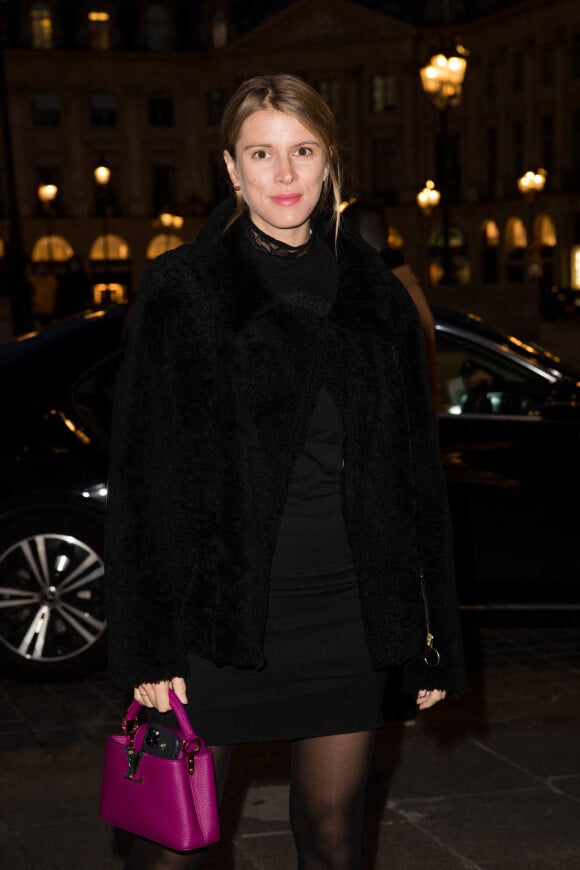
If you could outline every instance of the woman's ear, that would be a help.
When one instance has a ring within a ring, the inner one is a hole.
[[[239,177],[235,165],[234,159],[228,150],[224,150],[223,155],[229,177],[231,182],[234,189],[239,189]]]

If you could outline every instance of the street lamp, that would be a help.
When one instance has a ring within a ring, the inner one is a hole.
[[[420,209],[426,218],[430,217],[434,208],[438,206],[441,196],[440,192],[435,187],[435,183],[431,180],[427,180],[423,189],[417,194],[416,200]]]
[[[543,168],[539,168],[536,172],[529,170],[517,179],[517,185],[520,192],[529,206],[527,233],[528,237],[528,277],[534,279],[540,279],[542,276],[542,260],[540,252],[537,248],[534,237],[533,215],[534,211],[534,207],[537,197],[544,189],[547,177],[547,171]]]
[[[420,74],[423,90],[440,114],[440,124],[441,156],[439,169],[440,177],[443,235],[442,276],[442,283],[452,283],[454,279],[453,263],[450,248],[449,193],[448,149],[448,128],[447,117],[449,109],[460,104],[463,84],[466,71],[468,51],[462,46],[456,46],[456,53],[448,57],[442,53],[432,56],[430,63],[420,69]]]
[[[441,194],[436,188],[433,180],[427,180],[423,189],[417,194],[416,199],[419,208],[427,221],[431,218],[433,209],[437,207],[440,201]],[[427,249],[425,273],[425,279],[426,289],[430,291],[431,285],[431,266],[429,252],[429,243],[428,239],[429,235],[427,231]]]
[[[111,176],[111,169],[102,161],[94,168],[94,177],[97,187],[97,197],[102,220],[103,265],[103,275],[105,288],[101,294],[101,301],[107,303],[111,301],[111,293],[109,283],[109,233],[108,220],[110,205],[110,191],[109,184]]]
[[[518,188],[521,193],[533,202],[537,194],[541,192],[544,188],[547,176],[547,171],[541,167],[537,172],[527,171],[517,180]]]
[[[52,213],[52,207],[58,193],[58,189],[57,185],[50,183],[43,183],[38,186],[37,190],[37,194],[42,204],[46,217],[47,247],[47,258],[53,268],[54,259],[53,240]]]

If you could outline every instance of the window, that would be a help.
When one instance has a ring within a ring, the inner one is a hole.
[[[228,22],[226,14],[223,9],[219,9],[214,15],[212,21],[212,43],[214,48],[221,48],[226,46],[228,42]]]
[[[219,87],[208,92],[207,97],[207,110],[208,124],[212,125],[216,125],[220,123],[221,119],[228,97],[225,91]]]
[[[147,47],[153,51],[165,51],[169,50],[171,46],[170,31],[168,13],[165,7],[159,4],[155,3],[148,6],[145,15],[145,39]]]
[[[552,86],[554,79],[554,70],[555,58],[554,45],[551,43],[547,43],[542,47],[540,80],[543,87],[547,87]]]
[[[373,183],[373,194],[383,197],[386,203],[397,203],[398,149],[395,140],[385,139],[374,140],[372,149]]]
[[[173,101],[171,97],[165,96],[157,96],[149,98],[149,126],[172,127],[174,122],[173,107]]]
[[[570,45],[570,59],[571,75],[573,79],[580,79],[580,32],[573,35]]]
[[[513,124],[512,131],[513,163],[513,174],[515,178],[518,178],[522,173],[524,169],[524,125],[522,121],[517,121]]]
[[[40,92],[32,95],[32,121],[34,126],[43,127],[55,127],[59,125],[60,121],[60,101],[57,95],[46,92]]]
[[[436,368],[437,378],[438,406],[443,413],[459,416],[469,414],[536,416],[541,407],[546,390],[546,382],[523,365],[465,339],[438,331],[437,336]]]
[[[339,114],[340,110],[340,84],[338,80],[334,79],[330,80],[322,80],[317,83],[316,87],[319,93],[325,101],[330,107],[334,114]]]
[[[482,228],[482,279],[484,283],[494,283],[498,281],[499,275],[498,252],[499,254],[499,229],[496,223],[491,220],[486,220]]]
[[[487,74],[486,78],[487,84],[487,97],[489,101],[494,102],[497,95],[497,64],[495,60],[487,63]]]
[[[152,185],[151,190],[153,214],[157,214],[173,206],[176,200],[175,199],[176,186],[175,182],[176,178],[175,166],[167,164],[153,165],[151,179]]]
[[[487,132],[487,190],[488,198],[493,199],[495,196],[495,185],[497,178],[497,129],[494,127],[490,127]]]
[[[33,2],[30,8],[30,21],[31,39],[32,47],[36,49],[49,49],[53,48],[53,25],[50,4],[46,2]]]
[[[512,72],[513,90],[516,93],[521,93],[524,89],[524,53],[520,51],[513,54],[512,58],[513,74]]]
[[[114,94],[105,92],[98,92],[90,95],[89,101],[90,111],[90,121],[92,126],[101,127],[108,127],[115,126],[117,122],[117,101]]]
[[[549,171],[553,167],[554,159],[554,138],[555,134],[554,127],[554,118],[552,115],[542,116],[541,123],[541,142],[542,166]]]
[[[374,75],[371,81],[371,104],[373,113],[380,113],[394,109],[396,105],[396,78],[392,73],[385,75]]]
[[[580,181],[580,109],[575,109],[572,114],[571,123],[571,146],[572,168],[573,174],[576,179]]]
[[[83,373],[79,379],[74,383],[72,390],[72,401],[77,411],[92,432],[108,443],[112,417],[114,388],[118,372],[122,359],[122,353],[114,353]]]
[[[106,11],[96,9],[88,12],[89,34],[89,41],[91,49],[96,50],[109,50],[111,47],[111,25],[110,14]]]
[[[520,218],[512,217],[507,221],[505,232],[506,266],[506,276],[509,282],[520,283],[524,281],[525,275],[527,240],[527,234],[523,223]]]

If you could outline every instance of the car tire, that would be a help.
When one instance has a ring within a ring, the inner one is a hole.
[[[42,505],[0,516],[0,662],[6,665],[8,673],[30,679],[55,678],[85,675],[104,665],[106,644],[103,549],[103,516],[74,506]]]

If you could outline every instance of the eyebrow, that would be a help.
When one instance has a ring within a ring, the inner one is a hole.
[[[243,151],[259,148],[270,149],[274,147],[274,145],[270,143],[254,143],[256,144],[251,144],[244,147]],[[306,140],[294,144],[292,147],[296,148],[301,147],[306,145],[310,146],[314,145],[320,147],[321,143],[317,140]]]

